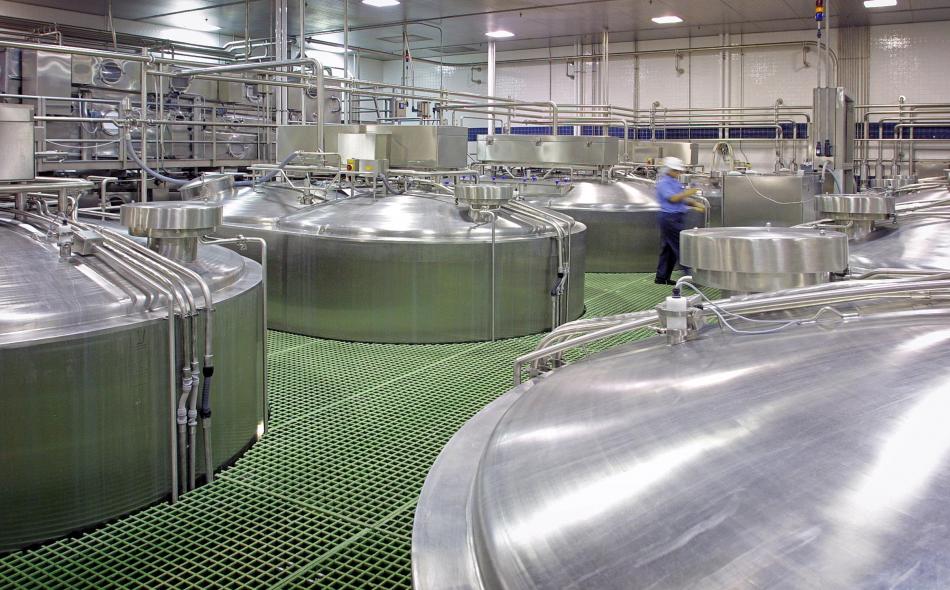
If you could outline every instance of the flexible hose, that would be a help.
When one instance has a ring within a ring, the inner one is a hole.
[[[213,463],[211,455],[210,430],[211,426],[211,407],[210,403],[211,387],[211,382],[213,374],[213,366],[205,366],[203,369],[204,379],[201,400],[200,414],[203,433],[202,434],[206,465],[206,475],[208,483],[213,481]]]
[[[210,436],[211,420],[209,418],[202,421],[202,435],[206,466],[206,480],[208,484],[214,480],[214,466],[212,456],[212,449]]]
[[[297,158],[300,152],[294,151],[284,158],[278,165],[276,169],[266,174],[255,182],[251,182],[251,185],[268,182],[277,176],[280,171],[293,160]],[[247,186],[240,183],[236,183],[235,186]]]
[[[177,179],[162,174],[146,165],[134,149],[131,139],[126,138],[126,149],[133,160],[145,171],[150,175],[155,178],[174,186],[181,186],[191,181],[187,180]]]
[[[379,176],[383,184],[388,191],[393,194],[398,195],[403,194],[403,191],[397,191],[390,185],[389,180],[387,176],[381,174]]]

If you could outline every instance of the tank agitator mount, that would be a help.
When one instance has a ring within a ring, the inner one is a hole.
[[[848,267],[848,240],[846,234],[822,229],[794,228],[775,228],[768,226],[692,229],[681,233],[681,260],[683,265],[692,269],[692,276],[699,284],[735,292],[763,292],[812,285],[829,282],[833,273],[844,273]]]

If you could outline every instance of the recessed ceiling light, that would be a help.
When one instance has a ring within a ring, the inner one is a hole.
[[[683,22],[683,19],[677,16],[669,15],[671,16],[664,16],[656,17],[652,18],[652,21],[658,24],[672,24],[679,23]]]
[[[399,5],[401,3],[397,0],[362,0],[362,3],[368,5],[376,7],[386,7]]]
[[[897,0],[865,0],[863,5],[867,8],[873,8],[893,6],[897,6]]]
[[[495,30],[497,31],[486,32],[486,36],[493,38],[506,38],[513,37],[514,33],[504,30]]]

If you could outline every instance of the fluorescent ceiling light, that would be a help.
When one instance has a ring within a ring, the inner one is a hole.
[[[362,3],[368,5],[376,7],[386,7],[399,5],[401,3],[397,0],[362,0]]]
[[[867,8],[873,8],[893,6],[897,6],[897,0],[864,0],[864,6]]]
[[[656,17],[652,18],[652,21],[658,24],[672,24],[679,23],[683,22],[683,19],[677,16],[669,15],[671,16],[666,16]]]
[[[486,36],[493,38],[506,38],[513,37],[514,33],[504,30],[495,30],[497,31],[486,32]]]

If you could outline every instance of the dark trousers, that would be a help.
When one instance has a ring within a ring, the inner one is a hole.
[[[666,213],[662,212],[657,215],[662,245],[656,274],[656,278],[660,280],[669,280],[673,271],[679,260],[680,244],[680,233],[685,227],[687,213]]]

